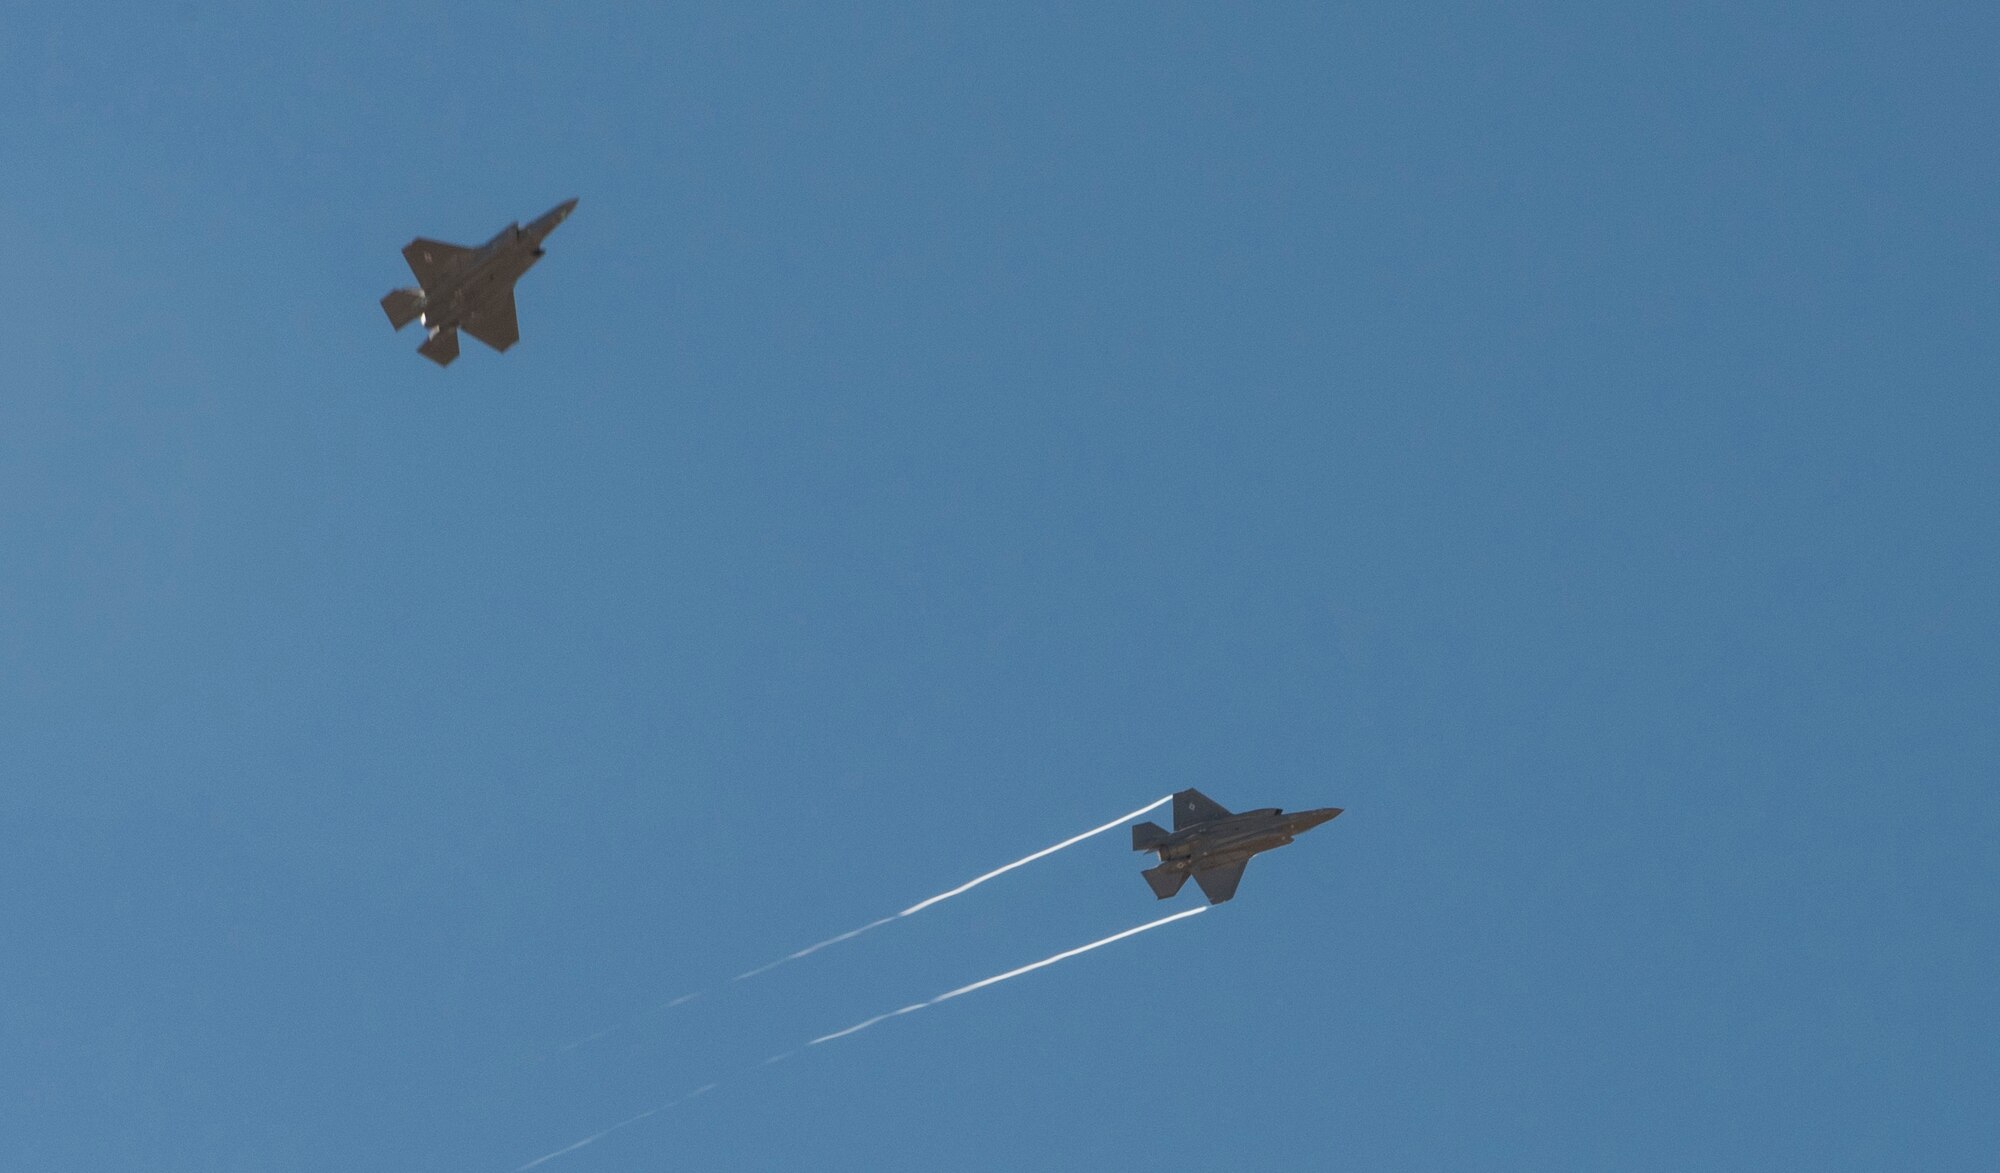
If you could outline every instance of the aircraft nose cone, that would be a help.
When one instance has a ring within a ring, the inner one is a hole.
[[[1300,831],[1315,827],[1329,821],[1343,813],[1343,808],[1322,808],[1315,810],[1300,812],[1295,816],[1295,824]]]
[[[573,197],[559,205],[557,209],[559,218],[566,218],[574,209],[578,203],[578,199]]]

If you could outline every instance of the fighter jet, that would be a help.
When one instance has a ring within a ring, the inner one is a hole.
[[[1160,900],[1174,896],[1191,874],[1212,905],[1231,900],[1251,856],[1292,842],[1294,836],[1339,816],[1343,808],[1325,808],[1287,814],[1276,807],[1234,814],[1193,788],[1173,795],[1174,829],[1171,833],[1149,821],[1133,827],[1133,850],[1157,852],[1160,864],[1141,873]]]
[[[482,246],[471,249],[424,238],[413,239],[402,251],[420,287],[395,289],[380,301],[396,331],[420,318],[429,336],[418,352],[443,367],[459,356],[458,328],[502,353],[519,339],[513,285],[544,253],[541,242],[571,213],[578,201],[572,197],[527,225],[511,224]]]

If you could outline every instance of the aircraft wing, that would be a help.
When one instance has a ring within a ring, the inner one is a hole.
[[[403,248],[403,254],[419,285],[429,289],[441,277],[460,267],[474,255],[476,250],[424,238],[416,238]]]
[[[1175,793],[1173,805],[1174,827],[1177,831],[1198,824],[1229,816],[1232,813],[1194,788]]]
[[[461,325],[465,332],[494,349],[503,352],[518,340],[519,334],[514,295],[511,286],[483,300],[462,318]]]
[[[1211,904],[1218,904],[1233,898],[1248,861],[1246,861],[1195,872],[1193,877]]]

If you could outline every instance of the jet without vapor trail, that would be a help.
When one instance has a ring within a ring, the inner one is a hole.
[[[419,318],[429,334],[418,352],[443,367],[459,355],[459,328],[502,353],[519,339],[513,290],[516,282],[543,254],[542,241],[571,213],[578,201],[573,197],[524,226],[512,223],[481,247],[468,248],[419,237],[404,247],[403,253],[420,287],[395,289],[380,301],[396,331]]]
[[[1141,873],[1160,900],[1175,895],[1191,875],[1213,905],[1232,899],[1249,859],[1258,853],[1291,843],[1294,836],[1339,816],[1343,808],[1327,808],[1287,813],[1275,807],[1234,814],[1193,788],[1173,794],[1174,831],[1170,832],[1149,821],[1133,827],[1133,850],[1156,852],[1162,862]]]

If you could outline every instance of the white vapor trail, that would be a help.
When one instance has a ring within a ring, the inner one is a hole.
[[[716,1084],[710,1083],[682,1096],[637,1114],[583,1139],[530,1161],[516,1168],[513,1173],[521,1173],[591,1144],[610,1134],[702,1095],[714,1088]]]
[[[881,926],[911,915],[968,891],[1004,874],[1130,822],[1172,801],[1169,795],[1102,825],[990,871],[954,888],[919,902],[891,916],[883,917],[862,926],[827,939],[738,975],[733,980],[739,981],[754,977],[833,945],[852,939]]]
[[[898,917],[883,917],[870,923],[819,942],[736,976],[733,980],[739,981],[756,976],[835,944],[857,937],[873,929],[889,923]]]
[[[1170,802],[1170,794],[1111,821],[992,870],[949,890],[928,898],[900,911],[823,940],[736,975],[732,980],[740,982],[763,974],[832,946],[855,938],[896,920],[910,916],[957,896],[1000,876],[1135,820]],[[645,1016],[692,1001],[703,995],[697,991],[676,998],[621,1024],[604,1028],[562,1046],[553,1055],[572,1052],[629,1026]]]
[[[702,992],[698,991],[681,995],[629,1019],[625,1022],[604,1028],[575,1040],[559,1048],[554,1054],[561,1054],[573,1051],[615,1033],[652,1014],[688,1003],[702,997]]]
[[[1200,905],[1122,931],[1087,944],[1058,953],[1052,956],[946,992],[930,999],[879,1015],[847,1028],[811,1040],[808,1046],[817,1045],[857,1033],[890,1018],[914,1012],[1011,979],[1130,937],[1207,911],[1210,905]]]
[[[765,1059],[760,1067],[782,1062],[804,1049],[855,1034],[890,1018],[908,1014],[1017,977],[1119,941],[1207,911],[1210,906],[1203,904],[1127,929],[1095,941],[954,989],[927,1000],[876,1016],[844,1029],[812,1039],[801,1047]],[[609,1135],[702,1095],[716,1087],[717,1083],[708,1083],[676,1099],[646,1110],[573,1143],[518,1166],[512,1173],[522,1173],[591,1144]]]
[[[964,884],[918,903],[898,913],[896,917],[907,917],[926,908],[961,894],[1003,874],[1130,822],[1171,801],[1171,794],[1102,825],[984,874]]]

